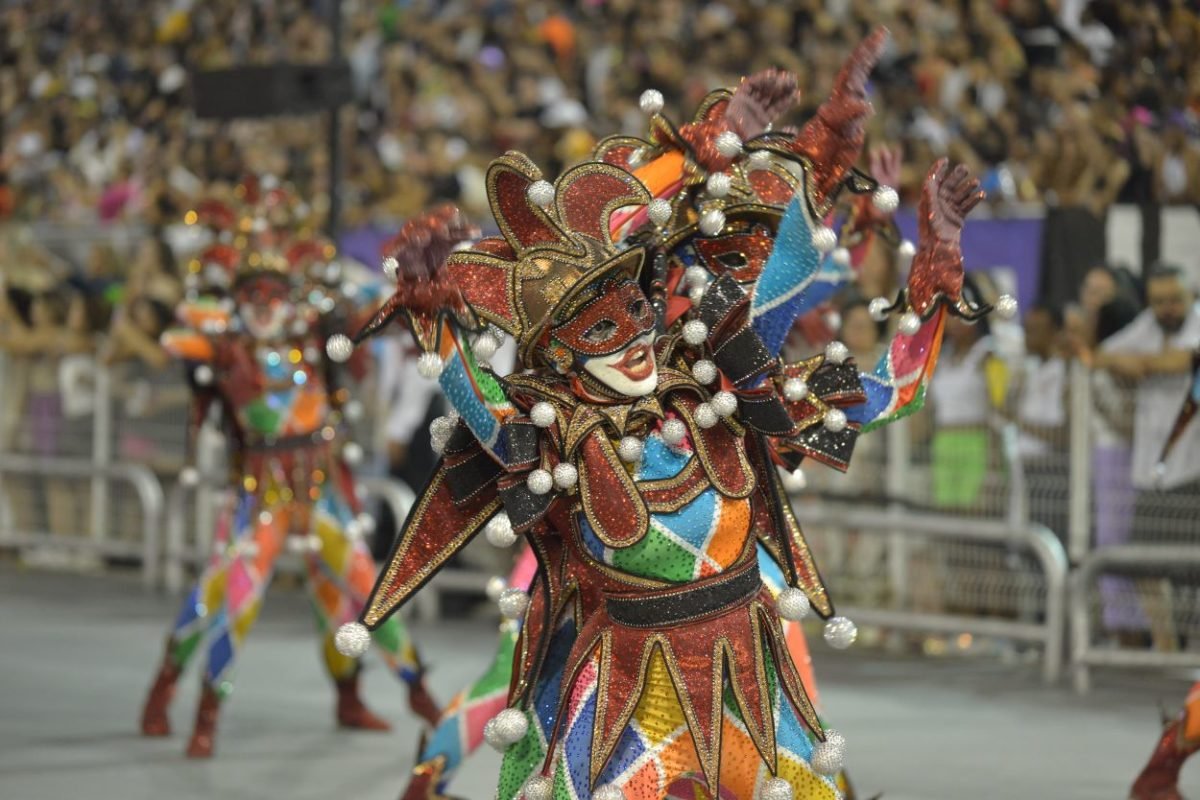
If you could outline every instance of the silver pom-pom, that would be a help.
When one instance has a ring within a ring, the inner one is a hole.
[[[711,398],[709,402],[715,412],[722,417],[728,417],[732,415],[737,411],[738,403],[736,396],[730,392],[721,390],[715,393]]]
[[[698,308],[702,305],[706,292],[706,287],[700,286],[696,286],[688,289],[688,297],[691,304],[694,308]]]
[[[632,464],[638,462],[642,459],[644,448],[643,442],[638,438],[631,436],[625,436],[619,441],[617,449],[618,455],[623,462]]]
[[[368,535],[374,533],[377,527],[376,520],[369,513],[363,512],[358,515],[356,519],[364,535]]]
[[[553,479],[554,485],[560,489],[567,490],[572,488],[578,483],[578,470],[572,463],[563,462],[556,465],[553,470]]]
[[[528,593],[521,588],[506,588],[500,595],[498,602],[500,611],[505,618],[515,620],[520,618],[525,613],[530,601]]]
[[[295,336],[305,336],[309,331],[309,325],[307,321],[303,319],[295,319],[290,326],[291,333]]]
[[[900,333],[909,336],[915,335],[921,329],[921,319],[914,311],[907,311],[901,317],[898,326]]]
[[[706,182],[706,189],[709,195],[715,198],[723,198],[728,194],[731,188],[731,178],[727,173],[717,172],[709,175]]]
[[[763,786],[759,796],[761,800],[793,800],[794,794],[790,783],[783,778],[775,777],[766,781]]]
[[[729,158],[733,158],[739,155],[742,151],[743,143],[736,133],[732,131],[725,131],[718,135],[715,141],[716,148],[721,155]]]
[[[487,522],[484,531],[486,540],[492,545],[499,548],[509,548],[518,540],[518,535],[513,529],[510,519],[504,511],[500,511]],[[503,591],[503,585],[499,591]]]
[[[1018,311],[1018,301],[1012,295],[1006,294],[1002,294],[997,300],[995,304],[995,310],[999,317],[1006,320],[1014,318]]]
[[[856,624],[846,617],[838,616],[828,620],[825,625],[823,635],[826,642],[836,649],[846,649],[856,642],[858,632]]]
[[[553,487],[554,482],[551,473],[544,469],[539,469],[532,470],[527,477],[527,486],[530,492],[536,495],[543,495],[548,493]]]
[[[793,587],[788,587],[781,592],[777,599],[777,606],[780,617],[785,620],[794,622],[799,621],[807,617],[811,610],[811,604],[806,594],[800,589]]]
[[[361,463],[364,455],[363,449],[357,442],[348,442],[343,445],[341,452],[342,458],[347,464],[354,465]]]
[[[695,362],[692,367],[692,375],[697,382],[702,385],[707,385],[716,380],[718,373],[716,366],[711,360],[702,359]]]
[[[615,786],[610,784],[598,787],[591,795],[592,800],[625,800],[625,793]]]
[[[685,281],[689,287],[705,287],[708,282],[708,272],[704,267],[698,266],[692,266],[687,268],[684,274]]]
[[[490,577],[485,585],[485,593],[488,598],[494,602],[498,602],[501,595],[508,588],[506,579],[501,576]]]
[[[814,747],[811,762],[813,769],[819,773],[828,776],[834,776],[843,769],[846,747],[846,742],[844,736],[835,730],[825,730],[825,741],[817,743]]]
[[[836,247],[830,256],[834,263],[840,266],[845,267],[849,266],[851,262],[851,255],[848,249],[844,247]]]
[[[543,208],[547,207],[554,201],[555,195],[555,190],[553,185],[544,180],[540,180],[533,183],[528,187],[527,196],[530,202],[539,207]]]
[[[364,406],[359,400],[349,400],[342,408],[343,414],[347,420],[352,422],[360,420],[364,413]]]
[[[193,378],[198,385],[205,386],[212,384],[214,377],[214,373],[211,367],[206,364],[201,364],[194,369],[193,374]]]
[[[554,407],[550,403],[543,401],[539,401],[533,405],[530,411],[530,418],[534,425],[540,428],[547,428],[554,424],[557,418]]]
[[[346,523],[344,529],[344,533],[347,539],[354,541],[361,539],[364,533],[362,525],[357,518],[353,518]]]
[[[476,338],[472,346],[473,353],[480,361],[487,362],[495,353],[500,348],[500,343],[496,338],[492,336],[489,330],[482,333]]]
[[[655,225],[660,226],[666,225],[672,217],[673,210],[670,202],[662,198],[652,200],[647,207],[647,212],[650,219]]]
[[[809,388],[807,382],[803,379],[798,377],[794,377],[786,380],[783,386],[783,393],[786,399],[791,402],[797,402],[803,400],[809,394]]]
[[[485,739],[490,746],[499,751],[503,751],[520,741],[527,735],[529,727],[527,718],[523,712],[517,709],[508,708],[501,711],[486,723],[484,733]]]
[[[382,261],[382,269],[386,277],[391,280],[396,280],[400,266],[398,260],[391,256],[387,256]]]
[[[709,209],[702,214],[699,223],[699,230],[706,235],[711,236],[719,234],[724,228],[726,219],[723,211],[719,209]]]
[[[848,421],[845,412],[837,408],[831,408],[824,413],[823,418],[823,423],[826,429],[835,433],[843,431],[847,427]]]
[[[659,113],[664,108],[664,98],[661,92],[655,89],[647,89],[641,95],[639,99],[639,106],[645,114],[650,115]]]
[[[335,635],[335,647],[339,653],[350,658],[358,658],[366,653],[370,645],[370,631],[361,623],[356,621],[343,624],[338,629]]]
[[[441,356],[433,352],[427,352],[421,354],[418,359],[417,366],[418,373],[423,377],[427,379],[436,379],[441,375],[444,365]]]
[[[684,324],[682,331],[682,335],[685,342],[690,345],[696,346],[701,344],[708,338],[708,329],[706,324],[699,320],[691,320]]]
[[[551,800],[553,793],[553,783],[551,779],[543,775],[536,775],[528,780],[525,785],[523,790],[524,800]]]
[[[893,187],[885,185],[879,185],[874,192],[872,196],[872,202],[878,210],[886,214],[891,214],[897,210],[899,203],[899,196],[897,192]]]
[[[765,150],[755,150],[750,153],[749,159],[751,167],[758,169],[766,168],[772,162],[772,156],[770,152]]]
[[[179,478],[180,484],[185,487],[194,487],[198,485],[200,478],[198,470],[192,466],[187,466],[180,471]]]
[[[906,239],[901,242],[897,251],[899,256],[906,261],[910,261],[915,256],[916,250],[915,245],[911,241]]]
[[[353,353],[354,347],[353,343],[347,335],[339,333],[329,337],[326,343],[326,352],[330,359],[339,363],[343,363],[349,360]]]
[[[876,297],[869,302],[868,306],[868,310],[873,320],[880,322],[886,319],[891,302],[886,297]]]
[[[813,231],[812,236],[812,244],[820,253],[831,253],[837,246],[838,241],[837,235],[831,228],[824,226],[820,226]]]
[[[828,343],[825,349],[825,360],[834,364],[841,364],[845,362],[850,354],[846,345],[840,341],[835,340]]]
[[[432,420],[429,426],[429,431],[432,438],[446,440],[453,434],[457,424],[457,420],[454,416],[446,415],[442,415]]]
[[[696,407],[694,414],[694,418],[697,424],[702,428],[706,429],[714,427],[720,419],[710,403],[703,403]]]
[[[680,445],[687,436],[687,428],[684,422],[679,419],[673,418],[663,422],[661,430],[661,435],[665,443],[673,447]]]
[[[790,472],[784,473],[783,480],[784,488],[789,492],[799,492],[807,488],[807,478],[805,473],[802,468],[798,467]]]

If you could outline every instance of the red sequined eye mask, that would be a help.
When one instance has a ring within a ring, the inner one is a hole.
[[[653,309],[638,285],[632,281],[626,281],[618,285],[603,289],[597,297],[580,308],[569,321],[553,328],[551,332],[552,337],[574,352],[589,357],[604,356],[620,351],[636,339],[653,332],[655,321]]]
[[[245,304],[265,305],[283,302],[288,299],[288,285],[284,282],[276,279],[264,277],[257,277],[240,283],[235,290],[235,298],[237,302]]]

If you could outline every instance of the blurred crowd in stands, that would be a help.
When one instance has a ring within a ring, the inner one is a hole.
[[[1200,198],[1197,135],[1200,89],[1200,16],[1186,0],[792,0],[721,2],[605,0],[342,0],[345,55],[353,71],[355,104],[341,115],[345,130],[347,223],[401,219],[435,199],[455,199],[471,209],[481,208],[479,171],[493,155],[511,147],[527,152],[550,173],[588,153],[596,135],[644,130],[636,99],[646,86],[664,91],[670,114],[687,115],[707,90],[769,65],[795,70],[802,78],[802,118],[824,97],[843,56],[867,27],[883,22],[893,31],[893,43],[875,77],[878,114],[871,135],[903,144],[908,164],[923,165],[942,153],[973,166],[996,201],[1026,200],[1101,210],[1117,196],[1140,203],[1196,203]],[[286,176],[320,207],[327,203],[325,126],[303,119],[228,123],[196,122],[187,109],[190,70],[282,61],[324,63],[332,51],[326,16],[333,0],[126,0],[10,2],[0,3],[0,124],[3,128],[1,217],[76,220],[170,220],[210,184],[233,181],[248,169]],[[909,171],[902,182],[911,190],[920,176]]]

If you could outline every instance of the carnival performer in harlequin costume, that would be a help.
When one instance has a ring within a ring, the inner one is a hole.
[[[282,236],[278,230],[254,229],[253,208],[243,217],[232,211],[233,232],[205,248],[192,265],[194,273],[207,274],[205,294],[196,294],[177,310],[183,327],[165,333],[163,346],[188,364],[198,406],[193,421],[203,420],[209,403],[219,403],[230,452],[232,489],[219,512],[211,557],[185,600],[168,640],[164,657],[144,705],[140,727],[146,736],[169,734],[168,709],[179,675],[198,652],[206,651],[202,691],[187,755],[200,758],[212,756],[219,707],[232,690],[235,661],[259,612],[277,558],[285,547],[303,556],[325,664],[337,688],[336,718],[342,727],[385,731],[390,726],[364,706],[358,693],[359,660],[340,655],[333,643],[337,627],[360,614],[377,573],[362,535],[364,527],[348,461],[356,461],[360,450],[340,429],[347,391],[337,386],[337,369],[353,355],[349,340],[334,333],[354,325],[330,286],[317,290],[308,272],[315,261],[328,265],[334,252],[327,241]],[[422,665],[399,619],[391,619],[373,634],[390,669],[408,685],[410,706],[431,723],[440,713],[424,687]],[[217,299],[220,284],[228,285],[228,296]],[[356,370],[364,365],[352,361],[344,366]]]
[[[798,619],[812,606],[826,616],[833,612],[782,490],[776,466],[810,454],[843,464],[861,425],[848,412],[870,402],[868,423],[882,421],[916,398],[934,363],[945,310],[976,315],[958,296],[962,266],[957,237],[965,214],[980,198],[977,182],[937,164],[924,186],[922,238],[908,292],[895,304],[916,319],[916,330],[894,347],[908,373],[861,376],[839,349],[797,365],[780,365],[775,354],[835,236],[817,223],[846,179],[827,180],[831,165],[810,162],[798,137],[761,137],[773,157],[792,159],[798,178],[757,279],[724,274],[709,284],[678,333],[656,336],[657,314],[637,282],[649,249],[631,237],[614,244],[612,230],[651,211],[646,186],[615,164],[591,163],[572,169],[552,186],[519,154],[496,160],[487,174],[489,194],[502,235],[439,259],[459,242],[445,231],[457,214],[444,210],[427,217],[423,257],[400,261],[399,290],[365,332],[402,312],[423,348],[427,374],[437,374],[460,417],[445,444],[445,458],[411,516],[359,625],[347,625],[337,637],[347,652],[359,653],[376,627],[496,515],[532,543],[540,565],[529,593],[510,588],[500,599],[503,612],[522,619],[508,708],[488,723],[487,739],[507,747],[499,792],[501,798],[714,796],[835,797],[843,740],[820,723],[784,646],[779,617]],[[526,373],[501,381],[475,362],[469,335],[486,321],[515,336]],[[789,584],[776,599],[762,586],[755,542],[761,540]],[[825,638],[848,645],[853,623],[832,616]],[[866,107],[859,95],[834,101]],[[866,379],[879,387],[874,399],[862,384]],[[861,136],[860,120],[842,135]],[[704,223],[707,237],[722,228]]]
[[[517,627],[509,621],[502,628],[500,647],[485,673],[450,702],[432,736],[422,744],[418,762],[402,800],[437,798],[462,760],[484,741],[484,722],[503,707],[511,674],[511,654]],[[717,104],[723,110],[731,103],[740,126],[685,127],[694,146],[684,143],[671,124],[660,116],[662,95],[650,90],[641,97],[642,108],[654,118],[655,131],[666,131],[659,157],[698,172],[705,166],[696,163],[696,151],[714,154],[713,142],[719,134],[732,129],[739,137],[754,138],[792,103],[797,89],[793,75],[772,70],[747,78],[733,93],[718,92],[706,100],[695,122],[701,123]],[[821,304],[853,278],[851,268],[873,255],[873,249],[901,244],[890,217],[897,204],[894,191],[885,187],[874,195],[859,195],[839,238],[846,247],[825,261],[820,275],[806,288],[804,304],[810,317],[821,317]],[[702,298],[706,284],[727,270],[722,253],[713,253],[711,241],[701,246],[713,258],[699,259],[686,222],[683,231],[666,231],[665,238],[674,243],[669,268],[660,274],[656,304],[660,306],[660,328],[678,333],[693,298]],[[782,621],[792,660],[797,665],[803,684],[819,709],[807,645],[798,622]],[[854,53],[838,81],[844,94],[861,85],[878,55],[879,36]],[[622,136],[604,141],[596,155],[631,169],[629,154],[653,152],[655,144]],[[752,191],[743,179],[735,182],[723,171],[701,192],[693,193],[693,202],[700,207],[708,195],[724,197],[735,191],[749,197]],[[747,226],[731,226],[721,237],[735,246],[728,248],[749,283],[762,270],[763,260],[748,264],[734,228],[745,231]],[[759,545],[759,565],[765,584],[775,595],[787,585],[767,550]],[[488,540],[500,548],[512,545],[519,537],[498,517],[485,528]],[[662,204],[650,206],[638,227],[626,224],[628,217],[618,218],[616,227],[642,237],[654,231],[645,218],[652,214],[671,219]],[[755,196],[758,204],[774,207],[768,218],[774,220],[793,193],[788,188]],[[524,568],[532,553],[524,549],[508,585],[526,590],[533,570]],[[435,422],[432,430],[435,446],[443,447],[453,425],[449,417]],[[871,158],[893,180],[899,168],[890,153]],[[841,157],[853,163],[862,147],[861,138],[850,138]],[[682,185],[687,176],[681,171],[660,178],[660,183]],[[495,346],[487,332],[475,341],[476,351],[483,343],[485,357]],[[845,774],[837,775],[838,785],[847,796],[852,795]],[[760,153],[753,160],[762,167],[772,163]],[[675,297],[667,310],[665,299],[667,285]],[[397,262],[393,256],[384,263],[394,272]],[[750,254],[763,253],[763,247],[751,248]],[[867,107],[859,107],[858,113],[865,116]]]
[[[1190,688],[1182,712],[1175,718],[1168,721],[1150,759],[1137,778],[1131,790],[1130,800],[1183,800],[1177,784],[1184,761],[1200,749],[1200,681]],[[1200,350],[1193,354],[1193,378],[1190,392],[1184,400],[1158,462],[1165,462],[1186,428],[1200,414]]]

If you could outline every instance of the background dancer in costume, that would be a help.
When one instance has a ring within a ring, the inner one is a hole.
[[[331,332],[350,325],[348,301],[329,286],[317,290],[312,273],[318,264],[327,274],[334,251],[325,241],[292,239],[288,230],[256,224],[264,217],[247,208],[244,218],[234,213],[220,215],[238,226],[236,234],[205,249],[195,269],[229,285],[228,298],[218,300],[213,292],[182,303],[177,315],[187,327],[166,332],[162,340],[169,352],[186,362],[201,401],[219,403],[230,455],[232,487],[220,510],[210,559],[186,599],[169,637],[163,660],[143,707],[142,734],[159,737],[169,733],[168,707],[179,675],[197,653],[206,650],[203,687],[187,755],[199,758],[212,756],[219,705],[232,689],[235,661],[259,612],[277,558],[285,546],[303,557],[325,665],[337,689],[336,719],[344,727],[385,731],[390,725],[365,707],[358,694],[360,663],[337,652],[332,639],[338,626],[360,613],[375,576],[375,567],[362,536],[365,527],[348,462],[357,461],[362,451],[339,430],[348,393],[337,385],[337,363],[351,358],[350,348],[325,347]],[[422,666],[402,623],[395,618],[374,634],[389,668],[408,685],[411,708],[427,721],[436,721],[439,711],[424,687]]]

